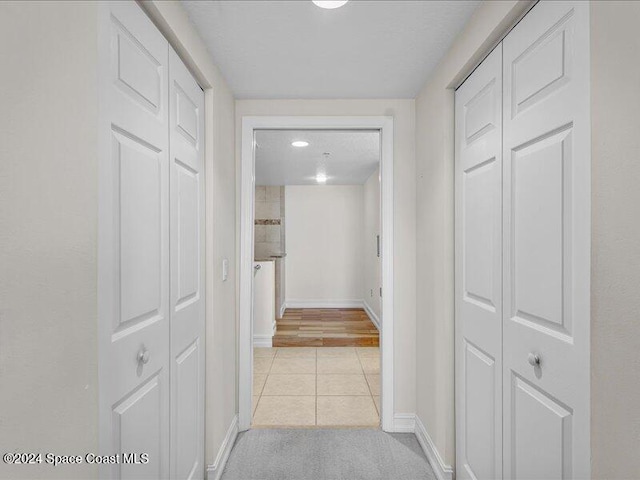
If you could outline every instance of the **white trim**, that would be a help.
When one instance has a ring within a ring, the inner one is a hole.
[[[279,314],[279,318],[283,318],[285,312],[287,307],[286,302],[283,302],[282,306],[281,306]],[[274,329],[274,334],[275,332],[275,327]]]
[[[401,433],[414,433],[437,479],[438,480],[454,480],[454,470],[452,466],[445,463],[419,417],[415,414],[407,413],[394,415],[394,432]]]
[[[374,325],[375,325],[378,331],[380,331],[380,322],[378,317],[373,310],[366,301],[362,301],[362,305],[365,311]]]
[[[324,300],[302,299],[294,299],[285,301],[286,308],[364,308],[363,300]]]
[[[253,341],[252,326],[252,295],[253,237],[252,233],[254,210],[254,131],[261,129],[378,129],[381,133],[381,157],[380,161],[381,181],[381,231],[382,235],[381,256],[382,290],[381,317],[382,321],[381,338],[381,400],[382,404],[381,423],[384,431],[394,431],[394,340],[393,297],[394,195],[393,178],[394,160],[393,155],[394,119],[388,116],[341,116],[337,117],[307,116],[247,116],[242,118],[241,144],[240,229],[239,302],[239,356],[238,360],[239,376],[239,430],[247,430],[251,426]]]
[[[454,480],[454,470],[452,466],[445,463],[428,433],[424,425],[417,415],[415,417],[415,435],[423,450],[433,470],[437,480]]]
[[[234,445],[239,432],[238,427],[238,416],[235,415],[227,431],[224,439],[219,449],[215,460],[213,464],[207,466],[206,476],[207,480],[219,480],[221,477],[232,449]]]
[[[267,347],[271,348],[273,345],[273,335],[254,335],[253,338],[253,347]]]
[[[416,415],[411,413],[400,414],[394,414],[394,425],[393,432],[398,433],[414,433],[415,429],[415,419]]]

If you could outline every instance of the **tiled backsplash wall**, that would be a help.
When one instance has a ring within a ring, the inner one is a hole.
[[[284,224],[284,187],[278,186],[256,186],[255,197],[255,237],[254,241],[255,245],[255,259],[265,259],[275,255],[282,255],[285,251]]]

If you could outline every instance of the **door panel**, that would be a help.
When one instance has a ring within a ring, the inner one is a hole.
[[[141,454],[147,453],[151,461],[147,464],[121,464],[118,478],[155,479],[164,477],[160,463],[152,459],[159,458],[163,453],[163,445],[161,427],[165,413],[163,394],[159,376],[153,376],[115,406],[114,411],[114,426],[115,438],[119,441],[117,452]]]
[[[117,56],[115,74],[118,81],[116,84],[122,88],[133,99],[148,107],[152,111],[157,113],[161,104],[162,86],[161,69],[157,59],[147,52],[142,44],[122,24],[116,32]]]
[[[525,479],[572,478],[571,466],[572,418],[572,411],[567,407],[523,379],[514,375],[511,384],[512,388],[511,395],[513,403],[512,409],[513,421],[511,434],[513,463],[511,472],[512,478]]]
[[[199,233],[199,174],[176,159],[174,167],[177,176],[178,220],[178,248],[180,256],[177,263],[178,269],[178,294],[177,307],[181,307],[191,299],[195,299],[199,292],[200,270]]]
[[[171,414],[172,436],[171,453],[173,478],[204,478],[204,322],[205,308],[203,287],[204,280],[204,93],[175,52],[170,50],[170,156],[171,198],[171,369],[172,373],[171,400]]]
[[[202,370],[201,366],[202,356],[198,339],[176,358],[175,378],[173,380],[175,384],[175,407],[176,415],[175,438],[177,451],[175,455],[176,460],[175,471],[185,475],[174,478],[197,478],[200,473],[194,470],[203,467],[199,449],[203,447],[200,437],[202,416],[200,414],[200,393],[201,383],[200,378]]]
[[[497,372],[494,358],[474,346],[467,341],[464,362],[464,390],[467,401],[464,419],[465,423],[466,462],[465,469],[467,474],[473,474],[478,478],[496,478],[496,468],[495,459],[497,454],[495,441],[491,440],[500,436],[500,430],[496,431],[496,417],[501,413],[496,408],[495,388],[496,382],[500,380],[500,372]],[[483,437],[489,440],[482,442],[477,441]]]
[[[456,132],[456,310],[456,457],[458,478],[483,479],[501,478],[502,394],[502,258],[502,170],[501,129],[502,53],[499,45],[455,93]]]
[[[570,315],[565,315],[562,287],[564,274],[563,269],[563,254],[565,234],[563,215],[565,207],[570,210],[570,185],[564,185],[566,179],[570,177],[572,131],[568,128],[560,132],[536,140],[525,147],[513,151],[511,159],[511,188],[512,234],[511,238],[512,252],[512,284],[513,302],[511,315],[514,320],[529,324],[533,328],[550,328],[569,335]]]
[[[168,44],[135,2],[115,2],[102,5],[104,31],[110,40],[104,46],[109,61],[104,63],[104,132],[109,132],[100,162],[99,313],[101,382],[100,389],[101,454],[149,453],[149,464],[101,465],[102,478],[167,478],[169,474],[169,207],[168,122],[168,90],[167,86]]]
[[[590,188],[589,71],[588,4],[580,2],[539,2],[503,41],[504,67],[503,151],[504,167],[504,314],[503,318],[504,444],[504,476],[510,478],[587,478],[589,474],[589,366]]]
[[[120,172],[119,176],[120,238],[121,304],[120,326],[124,326],[144,319],[157,318],[161,310],[162,239],[158,234],[162,227],[162,204],[160,200],[163,187],[162,161],[157,152],[114,131],[114,152]]]

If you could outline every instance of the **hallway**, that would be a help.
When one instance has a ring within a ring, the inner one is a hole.
[[[2,76],[0,154],[0,443],[5,446],[0,479],[387,480],[543,479],[640,479],[640,216],[640,134],[640,61],[640,0],[510,0],[162,0],[38,1],[2,0],[0,6]]]
[[[222,476],[222,480],[313,480],[320,479],[345,480],[435,480],[435,476],[414,434],[390,434],[377,430],[356,430],[334,429],[304,430],[254,429],[239,435]]]

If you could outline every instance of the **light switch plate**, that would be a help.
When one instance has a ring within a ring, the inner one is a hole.
[[[226,281],[228,278],[229,262],[226,258],[222,260],[222,281]]]

